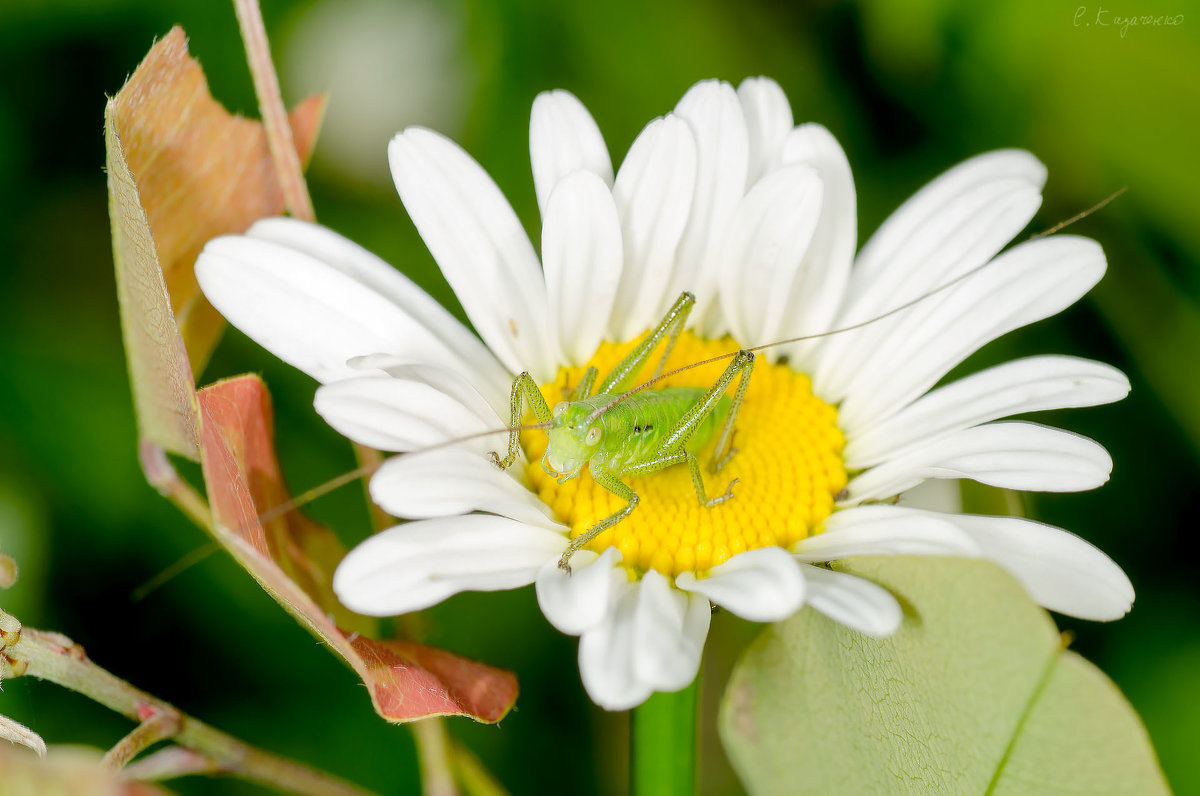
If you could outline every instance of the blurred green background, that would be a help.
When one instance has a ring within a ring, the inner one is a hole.
[[[1010,335],[979,353],[968,369],[1028,353],[1066,352],[1113,362],[1130,375],[1134,393],[1116,406],[1054,414],[1043,420],[1099,439],[1116,459],[1112,482],[1096,493],[1031,497],[1031,515],[1084,534],[1126,568],[1139,594],[1131,616],[1108,626],[1059,619],[1079,650],[1112,676],[1141,714],[1175,790],[1200,793],[1200,593],[1197,589],[1200,439],[1200,237],[1196,132],[1200,109],[1200,6],[1187,0],[1087,2],[859,3],[687,0],[660,2],[328,0],[263,4],[287,101],[326,87],[334,92],[310,177],[318,218],[394,263],[458,311],[388,182],[385,141],[407,123],[436,127],[460,141],[493,175],[537,239],[536,204],[528,171],[528,111],[538,90],[568,87],[593,110],[617,163],[646,121],[667,111],[695,80],[767,74],[783,84],[799,121],[820,121],[841,140],[855,173],[861,243],[888,213],[925,182],[967,156],[1002,146],[1029,148],[1050,167],[1044,205],[1029,232],[1045,229],[1128,185],[1128,194],[1071,230],[1100,240],[1109,256],[1109,275],[1087,299],[1055,319]],[[23,576],[0,602],[29,625],[66,632],[103,666],[232,734],[388,793],[412,793],[418,785],[409,733],[379,721],[352,673],[325,651],[224,555],[211,555],[139,600],[135,590],[207,539],[144,483],[139,468],[112,275],[101,136],[104,95],[115,93],[158,35],[181,23],[218,99],[236,112],[256,113],[231,6],[207,0],[5,0],[0,21],[0,238],[7,248],[0,271],[0,550],[19,559]],[[589,705],[578,682],[574,642],[549,628],[528,589],[514,593],[460,596],[427,613],[430,641],[516,671],[523,687],[517,709],[496,728],[452,720],[451,728],[514,793],[621,793],[626,720]],[[277,402],[280,452],[293,489],[307,488],[351,467],[352,453],[310,408],[314,384],[231,331],[201,381],[248,370],[263,372]],[[56,742],[111,746],[129,728],[126,720],[54,687],[23,679],[4,683],[0,709]],[[311,507],[351,544],[368,532],[360,492],[351,487]],[[708,793],[738,792],[710,739],[704,781]],[[170,784],[183,793],[259,793],[243,783],[197,779]],[[1174,27],[1120,27],[1117,17],[1151,13],[1183,16]],[[723,615],[713,631],[734,646],[753,630]]]

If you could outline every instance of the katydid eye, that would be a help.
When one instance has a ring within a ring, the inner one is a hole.
[[[599,442],[601,435],[601,430],[599,426],[592,426],[587,433],[585,439],[585,443],[589,445],[594,445]]]
[[[556,405],[552,412],[553,419],[560,421],[562,420],[566,413],[568,405],[566,401],[563,401]]]

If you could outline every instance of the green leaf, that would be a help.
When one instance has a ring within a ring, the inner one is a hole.
[[[1030,601],[1017,583],[995,564],[978,560],[890,557],[852,560],[843,569],[887,587],[900,601],[906,614],[901,630],[890,639],[872,639],[840,625],[809,609],[771,628],[752,644],[734,670],[722,705],[720,730],[731,760],[750,794],[841,793],[1165,793],[1169,791],[1141,722],[1112,682],[1089,662],[1066,650],[1049,616]]]

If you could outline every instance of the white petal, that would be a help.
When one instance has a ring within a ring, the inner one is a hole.
[[[616,548],[608,548],[601,556],[589,550],[578,551],[571,559],[572,572],[568,573],[559,568],[557,558],[547,561],[537,575],[536,590],[539,606],[550,623],[564,634],[579,635],[603,622],[615,608],[615,602],[620,593],[620,586],[628,580],[625,571],[620,565],[621,555]]]
[[[1134,597],[1133,586],[1121,568],[1103,552],[1085,540],[1060,528],[1020,518],[959,515],[949,517],[975,540],[986,557],[1001,565],[1017,579],[1036,602],[1050,610],[1088,620],[1109,621],[1122,617],[1130,610]]]
[[[561,554],[567,543],[563,534],[492,515],[481,514],[417,521],[385,530],[351,550],[336,569],[332,587],[344,606],[365,615],[386,616],[424,609],[462,591],[493,591],[515,588],[532,583],[544,562]]]
[[[593,354],[606,333],[621,275],[623,254],[620,224],[611,190],[596,175],[586,171],[577,171],[559,181],[544,209],[542,254],[549,297],[549,322],[561,343],[568,361],[576,365],[584,364]]]
[[[541,93],[535,98],[532,109],[530,127],[530,153],[533,178],[539,206],[544,218],[549,197],[560,180],[578,169],[595,174],[610,188],[613,182],[613,167],[599,127],[583,104],[570,92],[559,89]]]
[[[823,562],[867,555],[943,555],[978,557],[980,551],[972,539],[953,523],[896,506],[860,506],[837,512],[826,520],[824,532],[804,539],[793,546],[794,557],[803,562]]]
[[[766,547],[738,554],[712,569],[707,577],[698,580],[691,572],[685,572],[676,577],[676,585],[679,589],[700,594],[736,615],[751,621],[762,622],[780,621],[792,615],[804,603],[804,580],[793,556],[781,547]]]
[[[492,392],[499,392],[506,400],[513,378],[479,338],[436,301],[388,263],[328,228],[294,219],[280,217],[259,220],[245,233],[249,237],[271,241],[308,254],[368,287],[394,304],[425,327],[453,353],[449,361],[433,360],[464,375],[490,398]],[[359,353],[401,353],[393,347],[365,349]],[[358,318],[360,309],[357,305],[343,308],[345,314]],[[290,281],[290,275],[285,273],[282,278]]]
[[[634,667],[635,651],[635,610],[638,600],[638,585],[627,582],[621,584],[609,615],[600,623],[583,633],[580,640],[578,658],[581,677],[587,693],[596,704],[610,711],[623,710],[634,707],[647,699],[655,689],[638,678]]]
[[[1103,363],[1067,356],[1039,356],[1012,361],[964,378],[933,391],[849,442],[844,453],[848,469],[864,469],[917,446],[962,429],[1011,415],[1037,411],[1096,405],[1119,400],[1129,393],[1129,381],[1119,370]]]
[[[486,389],[501,395],[511,378],[478,340],[395,269],[349,241],[317,226],[289,220],[274,219],[256,224],[248,236],[225,236],[209,241],[196,263],[197,279],[206,296],[229,321],[280,358],[324,383],[356,375],[346,364],[351,357],[382,352],[401,354],[415,361],[437,362],[470,377]],[[291,243],[277,242],[274,237],[284,238]]]
[[[920,294],[954,276],[988,260],[1026,226],[1039,206],[1047,168],[1030,153],[1018,150],[1000,150],[972,157],[927,184],[888,218],[864,246],[855,263],[851,294],[854,312],[846,320],[861,320]]]
[[[746,78],[738,87],[737,93],[745,118],[748,140],[748,159],[747,188],[752,185],[777,165],[780,159],[783,143],[793,128],[793,114],[785,94],[779,84],[767,77]]]
[[[732,266],[721,273],[720,301],[726,323],[735,338],[744,346],[754,346],[782,339],[786,322],[798,316],[789,301],[795,282],[805,280],[801,267],[821,214],[823,186],[815,171],[802,165],[780,167],[756,183],[734,210],[725,234],[721,259]]]
[[[668,296],[667,287],[673,271],[678,245],[689,215],[696,186],[696,141],[689,125],[675,115],[669,115],[651,122],[635,140],[617,174],[613,192],[621,224],[623,247],[623,268],[610,327],[610,339],[617,341],[628,340],[645,331],[659,319],[675,296]]]
[[[507,415],[510,411],[510,394],[505,396],[503,404],[497,406],[487,401],[474,385],[458,373],[433,364],[413,362],[405,357],[385,354],[376,354],[351,359],[348,364],[360,372],[380,371],[396,379],[422,382],[453,398],[479,416],[486,424],[500,428],[507,424],[500,413]]]
[[[384,451],[410,451],[494,428],[463,404],[428,384],[387,377],[360,377],[324,385],[317,390],[314,403],[317,412],[337,431],[355,442]],[[482,454],[496,447],[496,437],[480,437],[461,443],[469,449]]]
[[[877,317],[988,261],[1025,226],[1039,207],[1046,170],[1029,152],[1002,150],[971,158],[930,183],[893,214],[867,242],[855,262],[844,309],[834,326],[838,328]],[[817,379],[824,393],[836,400],[848,394],[847,382],[855,370],[848,362],[861,362],[880,337],[887,337],[896,324],[894,318],[874,323],[864,330],[827,338]],[[930,299],[919,305],[927,308]]]
[[[509,203],[485,171],[454,142],[424,128],[410,128],[395,137],[389,145],[389,160],[397,189],[411,218],[477,331],[506,366],[515,373],[527,370],[540,382],[548,381],[556,371],[557,343],[551,336],[547,321],[547,294],[536,254]]]
[[[728,83],[710,80],[695,84],[676,105],[676,113],[690,124],[697,140],[697,173],[694,203],[679,246],[675,271],[667,293],[670,301],[687,289],[696,295],[697,303],[692,312],[692,324],[704,337],[719,337],[725,330],[715,294],[723,268],[736,268],[736,264],[721,263],[720,241],[729,218],[745,190],[748,165],[749,147],[745,118],[735,90]]]
[[[658,691],[677,691],[689,685],[696,677],[711,618],[710,602],[702,595],[685,593],[673,588],[665,576],[655,570],[649,570],[640,581],[634,616],[634,670],[638,679]]]
[[[407,519],[422,519],[484,511],[541,527],[558,528],[550,509],[510,474],[500,470],[491,460],[473,451],[461,448],[447,448],[393,457],[384,462],[370,480],[370,493],[373,501],[390,515]]]
[[[1026,422],[997,422],[958,431],[912,449],[857,476],[847,486],[848,498],[842,503],[855,503],[886,498],[910,488],[927,478],[969,478],[989,485],[1025,491],[1070,492],[1095,488],[1108,481],[1113,462],[1105,449],[1090,439],[1064,431]]]
[[[808,591],[807,603],[813,608],[836,622],[873,637],[882,638],[892,635],[899,627],[903,618],[901,608],[894,596],[881,586],[850,574],[802,564]]]
[[[887,336],[875,338],[871,351],[861,351],[848,382],[849,391],[839,410],[839,425],[853,438],[899,410],[933,386],[949,370],[986,343],[1014,329],[1056,314],[1075,302],[1100,280],[1106,268],[1103,252],[1093,240],[1058,235],[1022,244],[995,259],[991,265],[938,295],[900,314],[895,328]],[[850,360],[841,364],[850,369]]]
[[[792,314],[779,329],[780,339],[821,333],[832,329],[847,288],[857,241],[856,194],[849,163],[843,150],[832,134],[824,126],[809,123],[799,126],[787,136],[783,147],[782,160],[784,164],[804,164],[816,171],[824,187],[820,218],[797,278],[787,299]],[[803,342],[778,351],[789,354],[793,362],[807,362],[817,342]]]

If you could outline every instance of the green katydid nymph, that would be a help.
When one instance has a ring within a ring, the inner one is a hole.
[[[754,367],[753,353],[739,350],[712,388],[675,387],[629,392],[642,369],[661,343],[666,343],[654,376],[659,377],[696,300],[686,291],[679,297],[660,323],[612,370],[592,393],[599,370],[590,366],[569,397],[551,409],[529,373],[522,373],[513,383],[511,406],[511,430],[507,457],[501,459],[493,452],[493,459],[502,470],[514,464],[520,453],[518,429],[524,404],[530,406],[540,424],[546,424],[548,441],[541,462],[542,469],[561,483],[577,477],[586,463],[594,481],[627,502],[625,507],[605,517],[572,540],[558,564],[568,570],[570,557],[607,529],[622,521],[636,508],[641,498],[621,477],[649,475],[674,465],[687,463],[699,505],[713,507],[733,497],[734,478],[721,495],[709,499],[696,455],[720,434],[709,469],[716,474],[735,452],[730,446],[734,425]],[[732,398],[726,395],[728,387],[741,376]]]
[[[491,454],[495,464],[506,470],[525,455],[530,461],[523,478],[573,537],[558,564],[568,572],[571,557],[586,547],[598,552],[612,545],[633,570],[656,569],[665,574],[706,570],[747,549],[772,545],[788,546],[817,531],[833,509],[848,478],[840,456],[844,442],[837,426],[837,408],[812,394],[809,378],[784,366],[755,361],[754,353],[773,347],[847,333],[889,318],[957,285],[997,261],[989,260],[910,300],[858,323],[731,352],[726,341],[705,341],[684,330],[695,298],[683,292],[659,323],[640,340],[623,346],[605,343],[588,366],[560,371],[558,383],[539,386],[527,372],[516,378],[511,389],[510,426],[454,438],[403,455],[415,455],[490,434],[508,433],[507,455]],[[366,466],[263,513],[262,521],[274,518],[348,481],[374,471]],[[1105,205],[1116,195],[1035,237],[1052,234]],[[719,492],[706,486],[703,470],[726,475]],[[659,351],[653,376],[639,383],[640,375]],[[672,351],[689,364],[665,370]],[[521,424],[526,406],[537,418],[534,424]],[[742,453],[732,446],[736,424]],[[542,429],[547,435],[520,435]],[[755,507],[772,506],[760,516]]]

